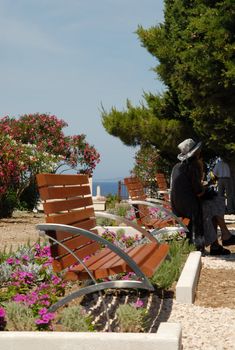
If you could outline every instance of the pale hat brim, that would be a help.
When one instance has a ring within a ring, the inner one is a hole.
[[[201,148],[202,144],[202,142],[198,142],[189,152],[185,154],[181,153],[176,157],[181,161],[183,161],[192,157],[197,151],[198,150]]]

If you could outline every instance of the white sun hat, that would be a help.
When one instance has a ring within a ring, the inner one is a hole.
[[[193,156],[196,152],[201,147],[202,143],[203,142],[198,142],[198,143],[194,141],[195,140],[189,138],[185,140],[178,145],[178,147],[181,152],[177,157],[180,161],[183,161]]]

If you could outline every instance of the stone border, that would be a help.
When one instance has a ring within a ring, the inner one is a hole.
[[[95,333],[61,332],[0,332],[0,345],[1,350],[41,350],[44,348],[48,350],[98,350],[121,350],[119,349],[126,350],[132,349],[139,350],[155,350],[182,350],[182,332],[181,325],[177,323],[170,323],[164,322],[160,324],[157,333],[109,333],[99,332]]]
[[[190,253],[185,264],[180,276],[180,277],[176,286],[176,301],[180,303],[192,304],[194,302],[196,289],[201,269],[202,265],[201,260],[201,252],[197,251],[195,251]]]

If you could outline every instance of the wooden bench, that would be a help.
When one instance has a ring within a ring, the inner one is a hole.
[[[179,226],[187,232],[188,230],[186,226],[187,222],[186,223],[180,218],[179,218],[172,213],[170,203],[166,201],[153,198],[148,198],[143,185],[138,177],[134,176],[124,178],[124,183],[131,199],[129,202],[134,208],[136,219],[138,224],[142,226],[146,227],[146,229],[159,229],[171,226],[175,227]],[[159,215],[154,215],[151,212],[151,207],[153,211],[155,209],[159,211]]]
[[[102,212],[96,214],[98,216],[107,217],[116,221],[123,222],[130,226],[134,227],[136,231],[148,238],[150,242],[131,247],[124,251],[99,235],[96,230],[97,226],[95,212],[94,211],[89,180],[87,175],[75,175],[37,174],[37,181],[40,197],[42,201],[46,220],[46,224],[40,224],[36,226],[37,229],[45,232],[49,239],[53,261],[53,269],[57,272],[64,271],[64,276],[65,280],[92,280],[92,284],[79,289],[55,303],[49,310],[54,311],[59,307],[82,295],[110,288],[129,288],[144,289],[152,291],[155,290],[148,278],[152,276],[167,256],[169,248],[167,244],[160,244],[152,235],[142,228],[132,222],[114,215]],[[134,272],[136,276],[136,280],[128,280],[96,281],[99,279],[105,279],[110,276],[127,272]]]
[[[164,173],[156,173],[156,174],[155,178],[157,183],[158,191],[159,198],[169,202],[170,200],[170,190]]]

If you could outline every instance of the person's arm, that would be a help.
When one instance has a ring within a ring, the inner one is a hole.
[[[195,167],[193,167],[192,172],[192,182],[193,190],[196,195],[196,196],[201,197],[205,193],[205,189],[202,183],[202,173],[201,169],[200,164],[195,164]]]
[[[218,179],[218,163],[217,163],[212,170],[212,173],[216,180]]]

